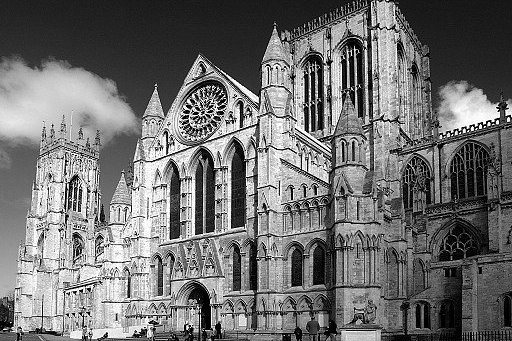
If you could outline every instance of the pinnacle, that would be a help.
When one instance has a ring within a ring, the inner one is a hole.
[[[358,116],[350,96],[345,99],[339,119],[336,127],[334,135],[343,135],[347,134],[360,135],[364,135],[364,132],[362,128],[362,124],[361,120]]]
[[[272,60],[278,60],[287,61],[288,59],[279,36],[276,23],[274,22],[273,30],[263,58],[262,63]]]
[[[164,115],[159,96],[158,91],[158,87],[157,83],[155,83],[153,92],[143,116],[143,117],[150,116],[157,116],[163,118],[164,118]]]
[[[120,178],[118,184],[112,198],[111,203],[112,204],[118,204],[131,205],[131,194],[128,187],[126,182],[124,170],[122,170]]]

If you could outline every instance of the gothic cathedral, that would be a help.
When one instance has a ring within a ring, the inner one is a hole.
[[[156,86],[142,118],[142,133],[134,151],[132,170],[122,174],[110,204],[103,214],[99,184],[99,134],[95,139],[68,138],[65,121],[58,131],[43,132],[27,222],[25,242],[20,246],[15,297],[15,324],[29,330],[41,327],[74,335],[85,325],[120,336],[130,334],[153,319],[168,329],[182,330],[185,321],[208,329],[220,321],[227,332],[264,335],[303,327],[314,315],[323,328],[331,318],[341,327],[353,320],[355,313],[371,304],[375,312],[371,322],[381,327],[383,334],[494,330],[512,326],[512,194],[511,119],[503,99],[498,106],[500,118],[442,133],[436,114],[432,111],[429,48],[418,39],[394,1],[356,0],[290,31],[278,32],[275,25],[260,65],[261,87],[256,95],[200,54],[195,60],[167,114],[163,111]]]

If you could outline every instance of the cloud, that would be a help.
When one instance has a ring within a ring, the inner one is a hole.
[[[489,101],[482,89],[477,88],[465,81],[452,81],[439,88],[440,103],[438,107],[439,118],[443,131],[450,130],[460,127],[489,120],[493,120],[499,116],[496,108],[497,104]],[[508,98],[507,102],[511,108],[512,100]]]
[[[11,158],[7,152],[1,148],[0,149],[0,169],[10,169],[11,167],[12,162]]]
[[[117,135],[136,133],[139,125],[136,117],[130,107],[119,93],[115,82],[101,77],[82,68],[71,66],[68,62],[51,59],[43,61],[40,66],[30,67],[22,58],[2,58],[0,64],[0,139],[12,146],[21,144],[28,145],[37,145],[40,140],[42,126],[44,121],[48,129],[53,122],[58,133],[63,115],[66,115],[68,130],[70,126],[70,116],[73,115],[73,139],[77,138],[78,127],[83,126],[84,136],[94,138],[96,129],[100,129],[102,144],[106,144]]]

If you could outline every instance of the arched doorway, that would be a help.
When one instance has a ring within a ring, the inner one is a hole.
[[[196,286],[190,293],[188,299],[188,303],[191,307],[191,312],[195,312],[196,316],[195,316],[190,319],[197,322],[193,324],[199,327],[199,332],[203,328],[207,329],[211,329],[211,311],[210,300],[208,292],[201,286]],[[201,312],[200,317],[201,322],[199,326],[199,311]],[[200,305],[200,309],[196,308]]]

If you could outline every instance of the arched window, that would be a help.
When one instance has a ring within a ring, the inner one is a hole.
[[[351,40],[341,49],[341,85],[342,99],[341,103],[344,103],[348,95],[351,99],[360,118],[364,117],[364,111],[363,106],[364,106],[363,63],[363,51],[361,46],[356,40]]]
[[[174,269],[175,259],[173,255],[171,255],[170,254],[168,263],[169,271],[169,283],[171,283],[172,279],[173,279],[173,275]],[[169,285],[169,295],[173,294],[172,293],[172,290],[171,285]]]
[[[487,171],[489,156],[486,150],[480,145],[472,142],[464,144],[452,159],[450,166],[451,190],[452,200],[458,199],[469,198],[477,196],[486,195],[487,189]]]
[[[407,114],[407,67],[403,50],[400,44],[397,49],[398,61],[398,80],[397,78],[398,93],[399,117],[401,122],[405,122],[404,130],[409,134],[410,130],[409,118]]]
[[[257,248],[255,244],[251,244],[249,251],[249,289],[252,290],[257,290]]]
[[[325,284],[325,253],[322,247],[318,246],[314,249],[313,256],[313,285]]]
[[[81,212],[82,200],[82,185],[80,180],[78,176],[74,176],[71,180],[68,186],[67,193],[67,209],[77,212]]]
[[[169,239],[176,239],[180,237],[181,219],[180,220],[181,209],[180,211],[181,191],[180,180],[178,170],[176,166],[172,162],[172,172],[170,177],[169,190],[170,211],[169,212]]]
[[[158,296],[162,296],[163,294],[163,264],[162,260],[158,255],[155,260],[156,262],[156,272],[157,286],[157,290],[156,295]]]
[[[236,244],[233,248],[233,264],[232,262],[233,270],[233,284],[232,282],[233,291],[240,291],[241,289],[241,259],[240,250]]]
[[[304,127],[305,131],[312,132],[323,129],[324,127],[323,82],[323,68],[321,59],[317,56],[311,56],[306,61],[303,68],[304,94],[304,101],[303,105],[304,109]]]
[[[416,304],[415,313],[416,324],[416,328],[430,328],[430,305],[424,302],[419,302],[421,303]]]
[[[352,141],[351,144],[351,161],[356,161],[356,141]]]
[[[441,305],[439,314],[440,324],[440,328],[454,328],[455,326],[455,315],[454,306],[453,302],[449,301],[444,301]]]
[[[128,269],[125,269],[124,272],[124,276],[126,280],[126,289],[125,293],[127,298],[130,298],[131,296],[131,275]]]
[[[242,128],[243,128],[244,124],[244,106],[242,101],[239,101],[237,104],[237,108],[239,120],[239,127]]]
[[[342,139],[341,146],[341,152],[342,160],[340,161],[345,162],[346,162],[348,158],[346,156],[347,143],[343,140]]]
[[[388,252],[388,259],[387,268],[388,280],[387,278],[388,286],[388,298],[397,298],[399,295],[399,264],[397,255],[392,248]]]
[[[78,263],[82,261],[82,257],[84,252],[84,242],[82,238],[77,234],[73,234],[73,263]]]
[[[302,253],[299,249],[295,248],[291,256],[291,286],[302,286],[303,284],[303,278],[302,274],[303,268],[303,260]]]
[[[169,152],[169,135],[168,131],[164,131],[164,137],[165,149],[165,153],[168,154]]]
[[[121,220],[121,209],[119,206],[117,209],[117,221],[120,222]]]
[[[215,186],[213,165],[213,161],[207,153],[203,151],[198,161],[195,174],[195,234],[197,235],[215,231]]]
[[[128,218],[128,207],[126,207],[123,209],[124,215],[124,220],[122,221],[126,222]]]
[[[42,259],[44,256],[44,244],[45,236],[44,232],[42,232],[38,240],[37,247],[38,254]]]
[[[95,254],[96,258],[102,254],[103,254],[104,250],[104,238],[100,235],[96,238],[95,245]]]
[[[235,144],[235,152],[234,152],[231,164],[231,226],[232,228],[245,226],[246,214],[246,170],[243,151],[241,147],[237,144]]]
[[[305,185],[302,186],[303,192],[303,197],[306,198],[307,196],[307,186]]]
[[[503,305],[503,314],[504,320],[503,320],[505,328],[506,327],[512,327],[512,300],[510,292],[509,294],[508,294],[504,296]]]
[[[422,100],[422,91],[419,72],[417,66],[413,65],[411,70],[412,76],[412,113],[414,120],[414,126],[410,131],[415,133],[411,136],[414,138],[418,138],[421,137],[423,130],[423,124],[422,117],[423,119]]]
[[[458,260],[476,255],[478,252],[478,246],[472,235],[466,231],[464,227],[458,224],[455,224],[449,228],[448,232],[441,242],[439,253],[439,261],[443,261]]]
[[[289,188],[290,194],[290,200],[294,200],[294,189],[291,185]]]
[[[405,168],[402,178],[403,200],[405,210],[406,209],[413,209],[416,211],[423,209],[423,201],[427,204],[431,204],[431,176],[429,168],[425,161],[419,157],[414,156],[409,162]]]
[[[426,288],[426,284],[424,267],[420,259],[416,258],[413,262],[413,271],[414,289],[414,293],[416,294],[422,291]]]

